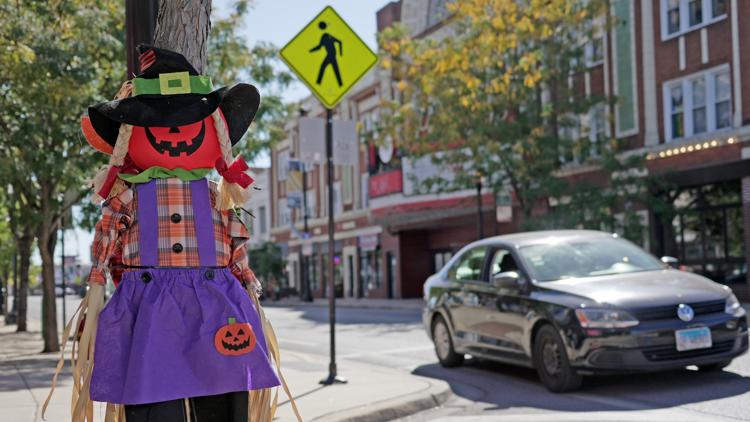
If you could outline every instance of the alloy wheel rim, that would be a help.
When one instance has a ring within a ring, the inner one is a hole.
[[[440,322],[435,325],[434,336],[434,341],[435,345],[438,355],[441,359],[446,359],[450,351],[450,341],[447,329],[443,323]]]
[[[542,353],[543,363],[546,372],[550,375],[555,375],[560,372],[561,362],[560,352],[557,343],[548,339],[546,339],[543,345]]]

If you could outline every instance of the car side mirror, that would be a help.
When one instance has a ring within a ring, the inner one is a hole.
[[[664,256],[660,258],[660,261],[666,266],[670,268],[677,269],[679,269],[679,261],[677,258],[669,256]]]
[[[500,288],[505,288],[516,287],[520,284],[521,278],[520,274],[515,271],[506,271],[508,272],[503,272],[493,275],[493,285]]]

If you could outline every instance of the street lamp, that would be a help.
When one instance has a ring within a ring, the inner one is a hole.
[[[309,235],[308,219],[307,188],[306,164],[301,162],[302,181],[303,209],[303,236],[302,243],[307,242],[310,236]],[[302,300],[306,302],[313,302],[308,271],[308,257],[303,253],[301,254],[302,266],[301,276],[302,286],[301,292]],[[305,117],[309,111],[303,107],[299,107],[299,117]]]
[[[483,232],[483,225],[482,202],[482,186],[485,182],[485,178],[481,172],[477,171],[475,175],[476,177],[477,204],[478,239],[482,239],[484,237]]]

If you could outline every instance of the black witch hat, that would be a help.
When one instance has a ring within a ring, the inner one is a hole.
[[[168,127],[179,126],[196,122],[206,118],[219,108],[225,117],[232,145],[238,142],[251,123],[259,107],[260,95],[253,85],[241,83],[229,88],[224,87],[214,90],[210,78],[199,74],[183,55],[175,52],[146,45],[139,45],[137,49],[139,53],[140,73],[132,80],[133,90],[131,97],[105,102],[89,107],[88,112],[92,127],[98,136],[108,144],[113,147],[117,139],[119,128],[122,123],[136,126],[157,127]]]

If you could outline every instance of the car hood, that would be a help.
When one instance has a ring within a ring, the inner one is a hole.
[[[639,308],[668,305],[683,303],[691,303],[725,299],[729,294],[729,289],[725,286],[698,275],[676,270],[659,270],[613,275],[570,279],[548,282],[542,282],[538,284],[541,288],[574,295],[594,301],[600,304],[606,304],[626,308]]]

